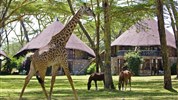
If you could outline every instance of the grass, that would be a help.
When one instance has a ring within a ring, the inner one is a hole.
[[[87,80],[89,76],[88,75],[84,75],[82,76],[72,76],[76,90],[77,90],[80,100],[131,100],[129,99],[136,100],[178,100],[178,80],[173,79],[176,76],[172,76],[172,83],[174,90],[175,91],[169,91],[164,89],[163,86],[163,76],[134,76],[132,79],[132,91],[129,91],[129,87],[127,91],[118,91],[118,89],[110,91],[108,90],[104,90],[103,88],[103,84],[102,82],[98,82],[99,90],[95,92],[94,82],[92,82],[92,86],[90,91],[87,90]],[[24,83],[25,76],[21,75],[9,75],[5,76],[0,76],[0,100],[18,100],[19,95],[21,91],[22,87]],[[67,76],[57,76],[52,97],[52,100],[74,100],[73,93],[66,77]],[[40,86],[35,77],[33,77],[27,87],[23,96],[23,100],[45,100],[45,96]],[[50,87],[50,82],[51,76],[47,76],[45,80],[45,85],[48,92]],[[116,88],[117,86],[118,80],[118,76],[113,76],[114,84]]]

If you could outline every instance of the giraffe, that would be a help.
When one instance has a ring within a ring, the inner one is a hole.
[[[34,55],[31,56],[31,61],[30,70],[26,78],[25,77],[25,82],[21,92],[19,100],[21,100],[26,87],[32,77],[32,76],[36,74],[36,77],[38,80],[47,99],[50,100],[51,100],[51,97],[55,80],[57,73],[58,68],[61,67],[63,68],[66,75],[68,79],[74,94],[75,100],[78,100],[77,92],[76,91],[73,84],[73,81],[70,74],[68,67],[67,57],[67,53],[65,47],[66,44],[71,35],[79,20],[82,16],[83,15],[93,16],[94,18],[94,14],[93,12],[90,8],[85,5],[81,7],[73,17],[65,26],[60,32],[53,36],[49,43],[45,46],[36,51],[35,51]],[[44,83],[45,76],[46,72],[48,66],[52,66],[52,73],[51,84],[49,94],[49,96],[45,88]]]

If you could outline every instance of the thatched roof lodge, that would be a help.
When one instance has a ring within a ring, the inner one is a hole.
[[[115,72],[112,73],[118,73],[121,69],[124,63],[124,54],[130,50],[140,50],[141,53],[140,53],[143,58],[144,58],[144,62],[140,67],[140,74],[147,75],[148,75],[152,74],[152,70],[154,69],[159,70],[163,70],[162,65],[162,61],[160,43],[159,35],[158,30],[157,21],[153,19],[146,19],[136,24],[131,27],[117,38],[117,39],[113,41],[111,45],[112,47],[112,57],[113,55],[112,63],[114,67]],[[172,33],[171,33],[167,30],[166,29],[166,34],[167,46],[169,54],[169,60],[172,62],[169,64],[173,64],[177,55],[176,54],[176,50],[175,39]]]
[[[81,71],[85,71],[82,69],[84,69],[89,66],[90,60],[89,58],[91,58],[95,57],[95,55],[94,51],[83,42],[74,34],[72,34],[68,41],[66,45],[66,47],[68,51],[68,57],[69,65],[71,72],[72,73],[77,74],[84,73]],[[43,47],[48,44],[52,37],[53,36],[62,30],[64,26],[63,25],[63,24],[58,21],[55,21],[45,29],[37,36],[34,38],[22,48],[15,54],[16,57],[27,54],[30,51],[34,52],[34,51],[39,49],[39,48]]]
[[[43,47],[48,44],[52,37],[53,36],[59,32],[59,31],[63,29],[64,25],[63,27],[63,24],[58,21],[56,21],[54,22],[45,29],[40,34],[34,38],[16,53],[15,56],[18,57],[18,56],[26,54],[27,52],[36,50],[42,47]],[[69,40],[66,45],[66,48],[69,49],[75,49],[83,51],[89,54],[89,55],[94,57],[95,55],[94,51],[83,42],[74,34],[72,34]]]

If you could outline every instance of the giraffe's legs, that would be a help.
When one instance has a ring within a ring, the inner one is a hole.
[[[78,100],[78,96],[73,84],[73,80],[72,79],[69,71],[68,66],[67,60],[66,60],[62,62],[61,66],[62,66],[67,77],[69,81],[73,91],[75,98],[75,100]]]
[[[52,74],[51,85],[50,89],[49,96],[48,100],[51,100],[51,94],[52,96],[53,87],[55,82],[56,74],[57,76],[58,66],[53,66],[52,69]]]
[[[46,97],[48,100],[48,94],[45,88],[44,83],[45,76],[47,68],[44,67],[44,69],[37,71],[36,76],[41,86]]]
[[[27,85],[32,77],[35,73],[35,70],[33,65],[31,61],[30,70],[25,80],[25,82],[21,92],[19,100],[23,99],[22,98],[22,96]]]

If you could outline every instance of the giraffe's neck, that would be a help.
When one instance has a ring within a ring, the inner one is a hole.
[[[50,40],[50,44],[55,45],[65,46],[72,33],[76,26],[78,22],[82,15],[82,11],[80,8],[78,11],[73,17],[65,26],[61,31],[54,36],[53,35],[51,42]]]

